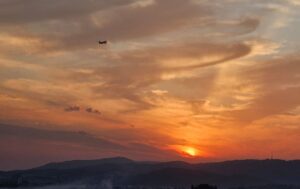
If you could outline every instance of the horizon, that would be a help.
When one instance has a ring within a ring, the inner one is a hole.
[[[178,160],[188,162],[210,162],[239,159],[300,159],[300,5],[300,0],[105,0],[0,0],[0,170],[26,168],[50,162],[78,159],[89,159],[105,157],[123,156],[131,159],[163,161]]]
[[[34,166],[35,167],[30,167],[19,169],[13,169],[1,170],[0,168],[0,172],[22,171],[30,170],[42,167],[53,164],[62,164],[70,162],[92,161],[112,160],[118,159],[122,159],[131,161],[135,163],[152,163],[156,164],[171,163],[185,163],[190,165],[209,164],[219,164],[231,162],[235,162],[254,161],[270,161],[279,162],[277,161],[284,162],[289,162],[300,161],[300,159],[289,159],[291,160],[283,159],[268,159],[270,158],[262,159],[233,159],[216,161],[200,162],[193,162],[182,160],[175,160],[163,161],[155,160],[157,161],[151,160],[138,160],[129,158],[122,156],[114,156],[110,157],[105,157],[93,159],[72,159],[68,160],[60,161],[47,162],[43,164]]]
[[[115,159],[122,158],[136,162],[143,162],[160,163],[181,162],[186,163],[192,165],[200,164],[221,163],[239,161],[282,161],[287,162],[296,161],[300,161],[300,159],[285,159],[275,158],[271,155],[270,157],[260,158],[254,158],[236,159],[232,159],[212,160],[202,160],[198,158],[192,158],[194,157],[186,158],[182,158],[166,160],[144,159],[139,159],[131,158],[124,156],[113,156],[103,157],[99,156],[98,158],[94,157],[90,159],[60,159],[62,160],[44,162],[39,164],[35,164],[30,166],[21,167],[16,169],[17,168],[0,169],[0,171],[4,171],[5,172],[9,171],[24,170],[28,170],[44,166],[49,164],[56,163],[62,163],[76,161],[94,161],[110,159]],[[19,126],[13,125],[9,125],[12,127],[17,127]],[[1,130],[1,126],[2,124],[0,122],[0,132]],[[30,127],[26,128],[30,129]],[[65,131],[61,131],[59,132],[63,132]],[[82,131],[77,131],[80,132]]]
[[[248,189],[298,189],[300,184],[299,175],[300,160],[293,161],[275,160],[239,160],[219,162],[203,163],[189,163],[181,161],[170,161],[166,162],[156,161],[136,161],[122,157],[112,157],[93,160],[77,160],[61,162],[54,162],[46,164],[33,168],[24,170],[0,171],[0,187],[15,188],[74,188],[78,189],[89,188],[126,189],[134,189],[147,188],[151,189],[164,188],[175,189],[179,188],[184,189],[196,189],[193,186],[197,186],[198,189],[209,189],[206,186],[216,186],[210,189]]]

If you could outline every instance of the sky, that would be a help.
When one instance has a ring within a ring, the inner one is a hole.
[[[137,160],[205,162],[239,159],[264,159],[269,158],[300,159],[300,11],[300,0],[294,0],[93,0],[0,0],[0,170],[23,169],[38,166],[49,162],[79,159],[96,159],[105,157],[122,156]],[[109,44],[99,45],[98,40],[107,40]]]

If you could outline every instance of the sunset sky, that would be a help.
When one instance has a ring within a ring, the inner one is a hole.
[[[182,160],[190,162],[222,161],[232,159],[265,158],[300,159],[300,0],[25,0],[0,0],[0,170],[29,168],[49,162],[77,159],[94,159],[116,156],[123,156],[137,160],[154,160],[161,161]],[[107,45],[99,45],[98,40],[109,40]]]

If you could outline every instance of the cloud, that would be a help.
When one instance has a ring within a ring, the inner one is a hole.
[[[134,2],[130,0],[118,0],[104,1],[102,0],[98,1],[88,0],[84,2],[79,0],[74,0],[71,2],[68,0],[30,0],[25,3],[24,1],[20,0],[1,0],[0,5],[0,23],[5,24],[23,24],[40,21],[57,19],[58,20],[63,20],[90,14],[97,11],[106,10],[115,7],[128,4]],[[30,12],[27,11],[30,10]]]
[[[300,87],[287,87],[289,88],[278,90],[272,90],[272,92],[263,95],[255,100],[250,104],[248,108],[241,110],[233,111],[232,114],[235,117],[239,120],[249,122],[254,121],[270,116],[278,115],[287,112],[296,108],[300,105],[300,101],[299,97],[300,93]]]
[[[79,72],[73,69],[65,70],[52,69],[51,72],[56,78],[51,80],[45,81],[29,79],[12,79],[5,81],[4,85],[5,91],[12,93],[17,93],[25,98],[29,98],[33,100],[38,100],[47,104],[52,104],[56,106],[65,107],[72,103],[76,103],[84,97],[93,95],[93,98],[104,98],[107,100],[121,100],[127,108],[121,108],[123,112],[128,112],[144,110],[148,110],[156,106],[146,98],[154,94],[150,92],[152,86],[157,85],[164,81],[166,75],[172,75],[177,76],[171,79],[175,80],[179,73],[184,73],[189,74],[195,71],[228,62],[248,55],[251,51],[252,47],[242,42],[228,43],[189,42],[180,44],[151,47],[133,50],[125,50],[103,58],[104,61],[110,64],[102,64],[93,66],[88,72]],[[68,108],[67,106],[66,111],[78,111],[78,108]],[[78,91],[79,86],[82,90]],[[67,83],[69,87],[65,87]]]
[[[73,105],[75,106],[69,106],[64,109],[66,112],[80,112],[82,108],[79,106]],[[98,110],[90,107],[86,108],[83,110],[88,113],[99,114],[100,114],[102,113]]]
[[[172,151],[163,150],[151,145],[141,142],[124,142],[121,144],[107,139],[94,136],[84,131],[74,131],[52,130],[3,124],[0,124],[0,138],[1,154],[5,154],[0,157],[0,169],[13,169],[17,166],[28,167],[28,165],[35,166],[53,161],[70,159],[89,159],[97,157],[112,156],[125,156],[131,158],[148,159],[150,157],[156,160],[166,159],[171,157],[176,158],[180,157]],[[35,162],[27,162],[27,158],[38,160]],[[11,163],[10,157],[13,156],[14,165],[10,165]],[[36,149],[40,149],[38,153],[36,153]],[[6,146],[1,146],[4,142]],[[22,164],[25,162],[27,165]],[[9,164],[5,164],[6,161]]]
[[[66,112],[76,112],[80,111],[80,107],[78,106],[70,106],[64,109]]]
[[[4,137],[5,136],[13,136],[19,138],[28,138],[36,140],[57,141],[56,142],[64,143],[63,142],[89,146],[91,147],[109,150],[122,150],[127,149],[126,147],[108,140],[99,138],[86,133],[87,132],[80,131],[76,132],[72,131],[68,131],[50,130],[34,128],[9,125],[0,124],[0,135]]]
[[[146,66],[150,64],[150,65],[155,66],[155,63],[160,63],[159,65],[167,71],[201,68],[219,64],[235,59],[245,56],[251,52],[251,46],[242,42],[229,42],[225,43],[219,42],[203,42],[186,42],[156,47],[151,47],[142,49],[125,51],[118,54],[116,61],[123,62],[128,62],[131,64],[137,63],[142,64]],[[114,58],[112,61],[114,62]]]
[[[89,113],[100,114],[102,113],[99,111],[99,110],[91,108],[91,107],[87,108],[84,110]]]
[[[28,148],[39,141],[43,143],[40,147],[30,151],[38,156],[39,149],[54,149],[53,144],[62,150],[49,155],[69,153],[69,157],[99,157],[117,154],[126,154],[133,157],[175,157],[168,150],[165,154],[160,151],[170,145],[187,145],[194,144],[208,151],[214,151],[218,157],[229,157],[225,147],[231,148],[228,141],[240,142],[245,130],[241,126],[259,123],[290,112],[297,115],[299,107],[299,54],[295,40],[286,40],[295,38],[289,31],[297,31],[295,25],[289,24],[275,32],[273,26],[273,21],[286,16],[297,18],[296,13],[288,11],[291,5],[286,2],[276,1],[244,0],[210,1],[194,0],[160,0],[150,1],[114,0],[110,1],[50,0],[29,0],[25,3],[21,0],[0,0],[0,105],[5,108],[0,113],[0,119],[7,123],[60,128],[69,131],[6,127],[1,128],[7,140],[5,144],[15,140],[17,149],[21,148],[24,141],[32,139],[32,143],[26,143]],[[99,47],[97,41],[102,39],[111,41],[108,45]],[[290,117],[279,123],[285,125],[291,121]],[[83,129],[96,135],[75,131]],[[253,141],[258,130],[252,129]],[[14,147],[6,148],[6,152],[13,151]],[[237,147],[232,152],[241,148]]]
[[[113,15],[111,19],[100,28],[99,33],[102,34],[112,40],[116,40],[137,38],[152,35],[154,35],[182,28],[183,27],[189,25],[198,19],[205,18],[211,16],[211,12],[208,6],[203,5],[199,6],[192,3],[188,1],[180,0],[158,0],[152,4],[148,6],[142,7],[130,7],[121,9]]]
[[[112,41],[116,41],[140,38],[176,30],[190,24],[199,17],[206,17],[210,11],[206,8],[181,0],[172,1],[168,0],[160,0],[146,6],[132,6],[131,1],[114,0],[109,2],[103,1],[91,1],[83,2],[78,0],[72,1],[72,6],[67,6],[71,3],[67,0],[60,1],[55,0],[48,3],[49,0],[35,1],[37,0],[31,0],[27,3],[20,1],[12,1],[3,0],[0,11],[0,23],[13,24],[26,24],[18,27],[11,26],[9,33],[16,38],[27,42],[34,41],[32,45],[37,47],[35,49],[46,52],[51,51],[62,51],[74,49],[94,48],[98,45],[92,45],[102,38]],[[40,32],[31,32],[30,27],[36,27],[40,28]],[[35,23],[31,26],[27,24],[36,21],[42,21],[44,22]],[[100,10],[105,10],[104,13],[92,14]],[[114,8],[112,12],[109,8]],[[124,6],[119,7],[119,5],[128,5]],[[28,12],[29,9],[34,11]],[[102,17],[106,17],[105,21]],[[59,32],[56,31],[59,27]]]
[[[227,37],[250,33],[256,30],[260,22],[258,18],[253,17],[232,20],[227,17],[220,21],[215,12],[220,8],[213,3],[208,2],[195,4],[191,1],[179,0],[158,0],[146,6],[133,6],[132,1],[120,1],[116,0],[111,2],[97,1],[90,1],[83,3],[77,0],[72,2],[72,6],[68,6],[68,0],[58,1],[51,2],[51,7],[45,5],[47,0],[37,1],[32,0],[25,5],[20,1],[13,3],[4,3],[4,7],[8,6],[2,13],[2,18],[8,18],[2,20],[10,23],[17,22],[25,23],[36,20],[42,20],[44,21],[29,25],[7,28],[8,32],[3,32],[23,45],[19,47],[26,46],[24,50],[35,53],[41,53],[62,52],[74,50],[93,49],[97,48],[97,42],[99,38],[109,40],[113,44],[126,41],[144,39],[151,37],[154,39],[167,33],[171,34],[182,31],[188,34],[197,31],[202,38],[210,40],[212,35]],[[27,9],[32,6],[36,7],[33,12],[28,13]],[[100,9],[106,10],[103,13],[91,14]],[[41,29],[33,31],[29,28],[35,28],[36,27]],[[58,19],[54,21],[49,21],[49,19]],[[229,14],[224,10],[224,14]],[[115,7],[111,10],[108,8]],[[103,17],[107,18],[104,21]],[[65,20],[70,17],[72,18]]]
[[[145,94],[143,91],[156,84],[158,84],[164,80],[164,74],[176,74],[179,72],[186,72],[217,65],[246,56],[251,52],[251,47],[242,43],[226,44],[210,43],[191,43],[187,44],[159,47],[148,48],[137,50],[126,51],[116,55],[118,57],[106,60],[114,65],[103,67],[98,67],[92,74],[86,74],[90,77],[101,77],[102,84],[94,88],[95,92],[106,98],[126,99],[132,103],[135,104],[132,110],[146,110],[154,107],[154,105],[143,97]]]
[[[233,111],[232,114],[238,119],[245,121],[253,121],[261,119],[270,116],[272,116],[288,112],[296,108],[300,105],[300,101],[298,97],[300,95],[300,91],[299,82],[300,82],[299,73],[300,67],[298,63],[300,60],[299,55],[296,54],[292,55],[287,55],[280,58],[275,58],[255,65],[255,67],[247,67],[239,71],[248,79],[254,83],[258,83],[259,87],[262,91],[260,95],[256,98],[251,101],[247,108],[241,110]]]
[[[59,85],[56,85],[50,81],[37,80],[33,79],[27,79],[19,78],[17,79],[11,79],[3,81],[0,86],[1,90],[7,94],[16,95],[21,98],[27,101],[27,100],[37,102],[42,104],[61,108],[66,106],[77,99],[76,95],[69,93],[67,88],[63,87]]]
[[[162,150],[150,145],[145,144],[141,143],[134,142],[129,144],[132,149],[137,153],[139,153],[138,155],[142,157],[147,157],[146,160],[153,159],[157,159],[162,160],[166,158],[166,157],[170,157],[176,159],[180,158],[179,157],[177,153],[173,151],[166,149]]]

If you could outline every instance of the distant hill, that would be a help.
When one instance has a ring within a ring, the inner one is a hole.
[[[43,166],[28,170],[16,171],[0,172],[0,187],[10,187],[25,186],[23,187],[74,184],[100,185],[107,181],[111,186],[174,186],[188,188],[192,184],[196,184],[207,183],[216,185],[220,188],[231,187],[260,185],[275,184],[287,184],[300,185],[300,161],[266,160],[241,160],[212,163],[208,163],[192,164],[184,162],[140,162],[121,157],[96,160],[79,160],[56,163],[50,163]]]
[[[50,163],[40,167],[36,168],[37,169],[75,169],[87,167],[93,166],[91,167],[107,164],[126,164],[135,163],[134,161],[127,158],[121,157],[115,157],[113,158],[107,158],[99,160],[76,160],[63,162],[55,163]]]

